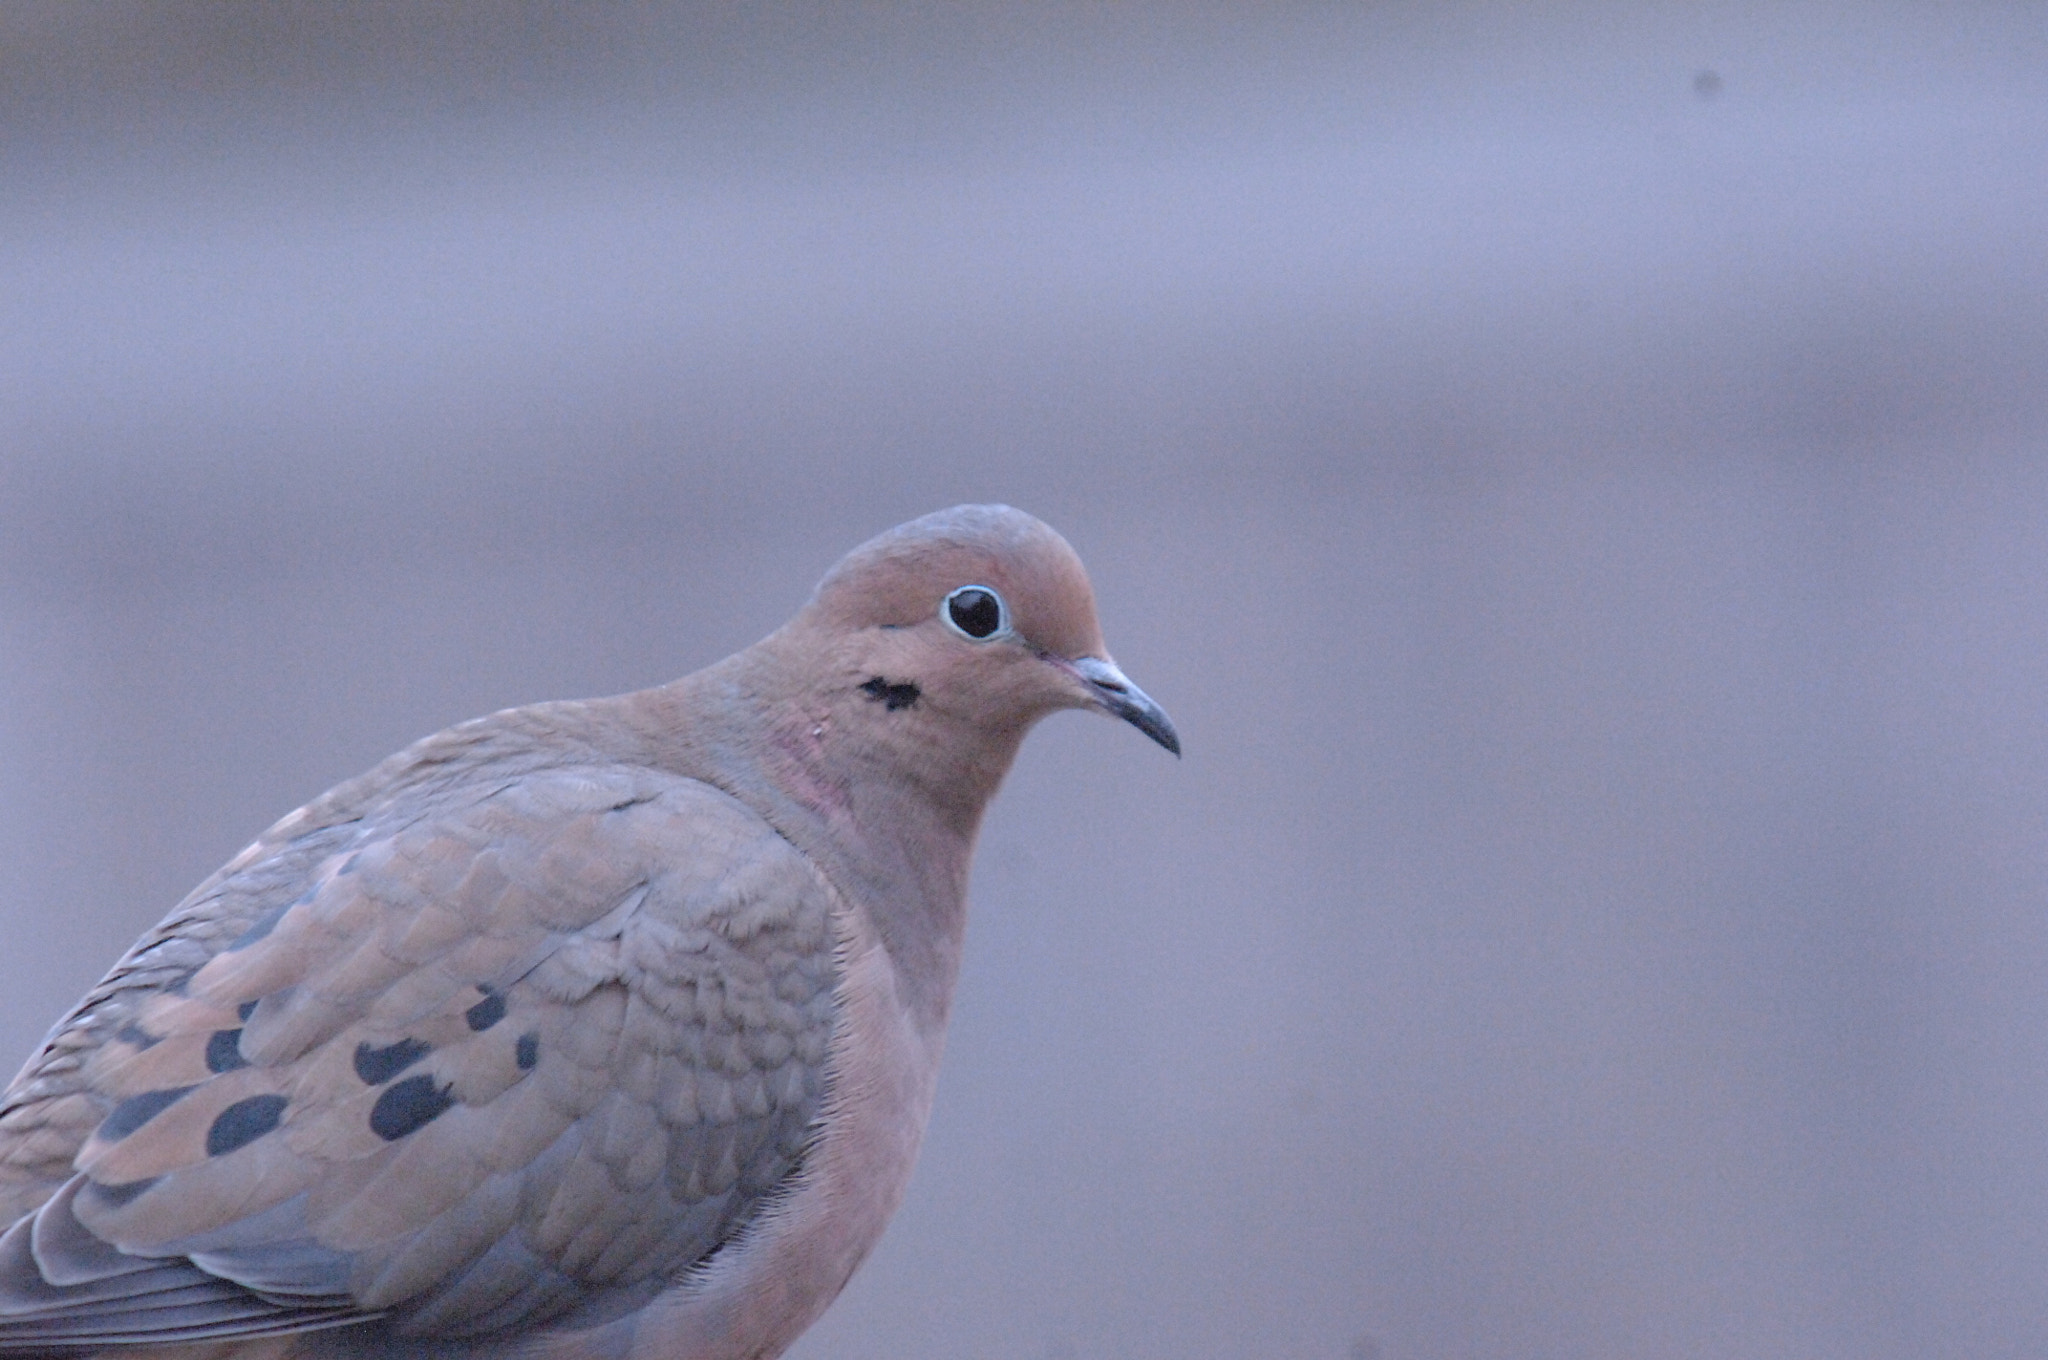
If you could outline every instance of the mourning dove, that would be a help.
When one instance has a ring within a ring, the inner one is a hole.
[[[791,622],[756,645],[674,684],[619,697],[509,709],[435,734],[284,818],[192,893],[63,1018],[0,1103],[0,1352],[241,1357],[501,1355],[728,1360],[778,1356],[839,1292],[902,1198],[927,1120],[962,944],[969,863],[982,813],[1031,725],[1054,710],[1085,707],[1121,717],[1178,754],[1171,722],[1108,658],[1083,567],[1063,538],[1009,507],[968,506],[930,515],[871,540],[838,563]]]

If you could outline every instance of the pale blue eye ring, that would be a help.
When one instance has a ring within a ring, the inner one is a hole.
[[[1008,608],[999,593],[985,585],[972,584],[959,587],[947,595],[940,608],[940,617],[951,630],[972,641],[987,641],[1008,635],[1011,630]]]

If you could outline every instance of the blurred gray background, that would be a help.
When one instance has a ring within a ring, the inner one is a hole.
[[[422,733],[503,704],[652,685],[717,658],[777,625],[841,551],[892,523],[961,499],[1008,499],[1061,527],[1091,564],[1118,658],[1179,720],[1189,753],[1178,765],[1125,728],[1067,715],[1036,735],[986,827],[966,974],[926,1158],[896,1227],[797,1356],[1399,1360],[2048,1355],[2048,10],[2037,4],[816,4],[785,7],[15,2],[0,15],[0,1044],[19,1055],[131,939],[273,818]]]

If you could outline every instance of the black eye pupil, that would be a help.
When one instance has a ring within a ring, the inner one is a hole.
[[[1002,624],[1002,604],[992,592],[976,588],[970,588],[955,593],[948,602],[949,616],[956,627],[972,638],[983,639],[995,633]]]

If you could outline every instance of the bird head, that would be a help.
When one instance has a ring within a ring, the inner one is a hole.
[[[1038,719],[1062,709],[1088,709],[1126,721],[1174,754],[1180,751],[1178,735],[1164,711],[1120,670],[1104,645],[1090,582],[1077,554],[1059,534],[1029,514],[1001,505],[965,505],[931,514],[895,528],[854,549],[828,573],[793,626],[831,638],[835,682],[875,709],[874,720],[908,726],[915,717],[1015,741]]]

